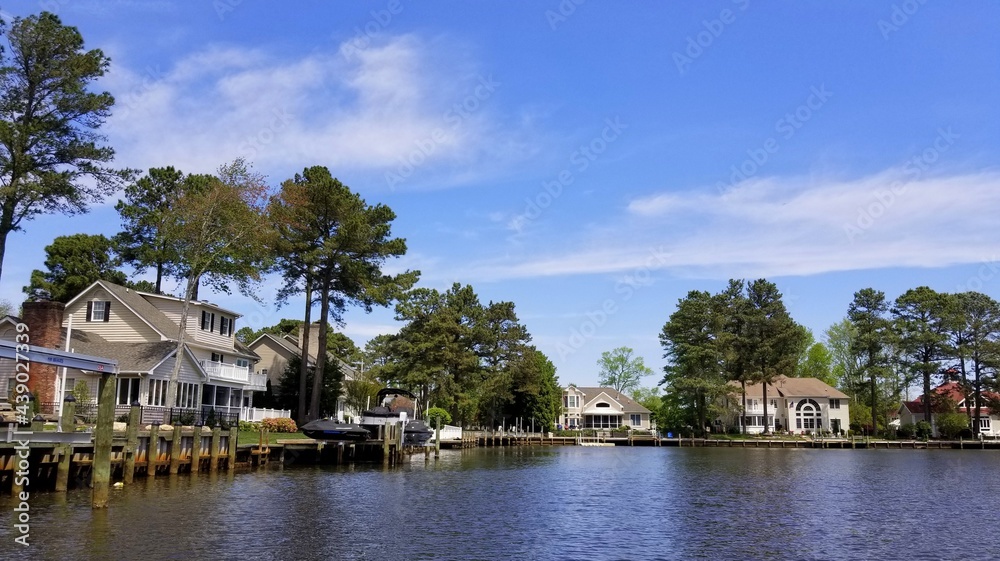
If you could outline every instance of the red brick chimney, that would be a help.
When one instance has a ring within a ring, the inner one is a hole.
[[[29,344],[32,348],[45,347],[51,349],[61,350],[60,344],[61,340],[62,324],[65,306],[62,302],[46,301],[24,302],[22,309],[22,322],[28,326]],[[55,393],[57,374],[57,366],[43,363],[30,363],[30,379],[28,385],[30,391],[40,403],[53,403],[57,401]]]

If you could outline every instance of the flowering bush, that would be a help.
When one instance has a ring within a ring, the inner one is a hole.
[[[271,432],[288,433],[293,433],[298,431],[296,424],[291,418],[265,418],[260,423],[261,427]]]

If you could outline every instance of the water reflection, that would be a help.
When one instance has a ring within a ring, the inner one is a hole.
[[[894,451],[540,447],[443,451],[439,461],[416,456],[397,469],[385,471],[381,466],[297,467],[226,476],[138,478],[132,486],[112,491],[110,510],[91,512],[88,491],[34,496],[30,559],[430,559],[843,559],[893,558],[936,559],[952,557],[960,534],[965,558],[986,560],[996,554],[991,545],[996,528],[992,517],[969,506],[988,504],[1000,491],[996,453],[971,451]],[[0,509],[12,508],[4,497]]]

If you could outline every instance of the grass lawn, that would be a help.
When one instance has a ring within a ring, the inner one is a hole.
[[[309,438],[300,432],[290,433],[268,432],[268,445],[276,445],[278,440],[302,439]],[[260,433],[255,431],[240,431],[238,434],[238,445],[251,444],[258,444],[260,441]]]

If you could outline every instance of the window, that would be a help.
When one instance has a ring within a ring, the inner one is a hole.
[[[149,382],[149,390],[147,400],[147,404],[153,406],[166,406],[166,400],[167,380],[151,379]]]
[[[211,353],[211,362],[220,363],[222,363],[224,358],[225,357],[221,354],[212,352],[214,353]]]
[[[268,374],[268,369],[262,369],[259,373],[266,377]]]
[[[177,389],[176,406],[186,408],[194,408],[197,403],[198,392],[198,388],[197,384],[191,383],[179,383]]]
[[[979,427],[981,431],[984,430],[988,431],[991,430],[991,417],[980,417],[979,422]]]
[[[87,308],[86,321],[91,322],[108,322],[110,315],[110,301],[91,301],[87,303]]]
[[[236,366],[245,368],[249,368],[249,361],[248,359],[244,359],[240,358],[242,359],[236,359],[235,362]]]
[[[840,409],[840,399],[830,399],[829,402],[829,408],[832,409]]]
[[[220,327],[219,331],[220,335],[227,336],[231,334],[231,322],[230,318],[224,316],[220,316],[219,321],[219,325]]]
[[[202,311],[201,330],[206,331],[212,332],[214,330],[215,322],[215,314],[207,311]]]
[[[630,414],[630,426],[634,428],[642,426],[641,414]]]
[[[772,399],[770,402],[770,407],[773,409],[777,409],[777,401],[776,399]]]
[[[564,401],[565,407],[570,408],[575,408],[579,406],[578,400],[578,396],[574,395],[566,395]]]
[[[75,386],[76,382],[76,378],[65,378],[65,384],[63,388],[63,399],[73,394],[73,390]]]
[[[118,378],[117,383],[117,388],[116,405],[129,405],[139,400],[140,379],[136,378]]]
[[[804,399],[799,401],[796,407],[796,428],[802,430],[814,430],[822,428],[822,415],[819,404],[815,401],[811,399]]]

